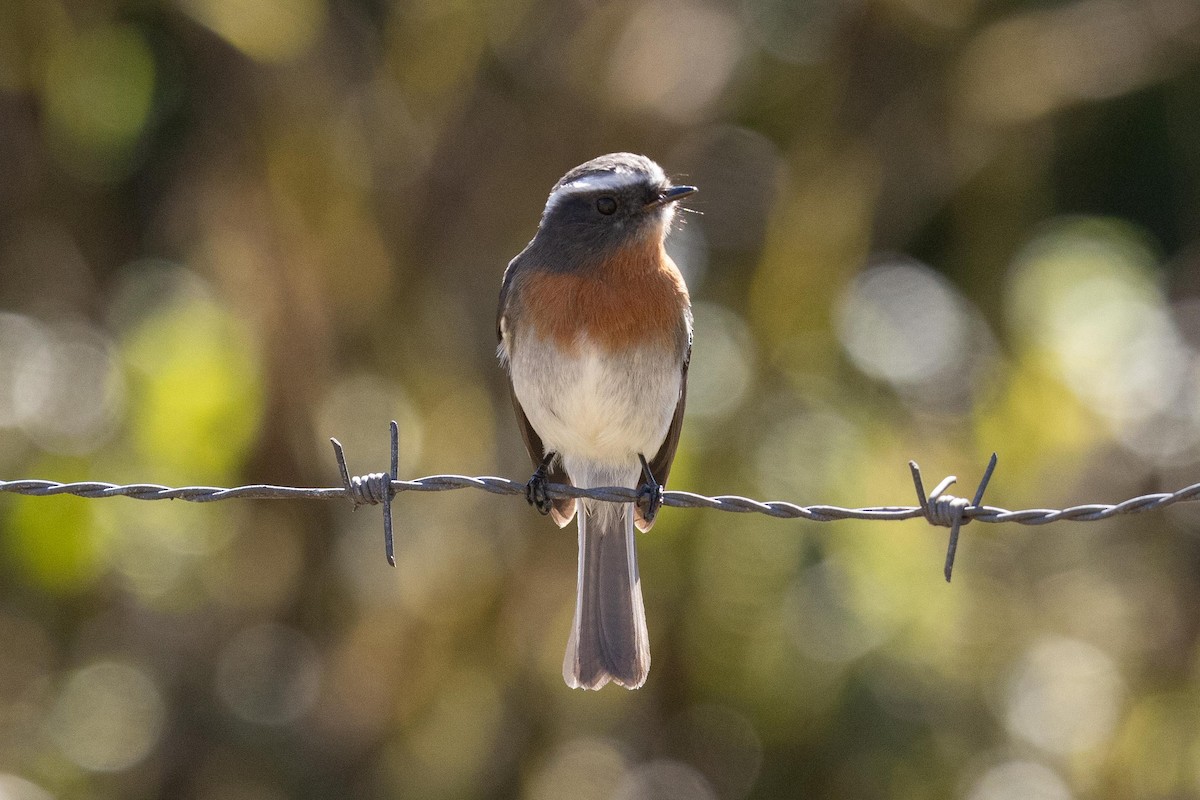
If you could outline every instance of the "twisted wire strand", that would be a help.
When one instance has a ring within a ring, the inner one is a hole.
[[[0,493],[40,497],[66,495],[88,498],[127,497],[139,500],[181,500],[200,503],[236,499],[314,499],[355,498],[345,487],[312,488],[257,484],[228,488],[205,486],[170,487],[146,483],[124,485],[97,481],[62,483],[54,481],[25,479],[0,482]],[[762,501],[735,495],[708,496],[684,491],[667,490],[662,497],[665,506],[745,513],[760,513],[770,517],[825,522],[848,519],[871,520],[906,520],[927,516],[921,506],[882,506],[850,508],[822,504],[806,506],[784,501]],[[1012,510],[986,505],[967,505],[960,510],[963,521],[1041,525],[1062,521],[1092,522],[1117,516],[1161,509],[1178,503],[1200,500],[1200,482],[1172,492],[1151,493],[1115,503],[1090,503],[1059,509],[1034,509]],[[445,474],[410,480],[391,480],[392,493],[446,491],[472,488],[499,495],[525,495],[525,483],[501,477]],[[635,489],[615,487],[584,489],[562,484],[547,484],[547,494],[553,498],[584,498],[613,502],[636,502],[638,495]],[[958,499],[943,494],[940,499]]]
[[[917,463],[909,464],[919,505],[850,508],[828,505],[805,506],[783,501],[760,501],[735,495],[708,496],[682,491],[664,491],[659,496],[662,505],[683,508],[700,508],[739,513],[758,513],[777,518],[827,522],[847,519],[870,520],[900,520],[923,518],[931,525],[950,528],[943,575],[950,582],[961,528],[972,521],[1042,525],[1064,520],[1095,521],[1115,516],[1160,509],[1176,503],[1200,499],[1200,482],[1171,493],[1156,493],[1136,497],[1114,504],[1085,504],[1062,509],[1029,509],[1012,511],[980,504],[998,460],[993,452],[972,500],[954,496],[945,491],[958,479],[949,475],[927,495]],[[198,486],[172,488],[155,484],[117,484],[95,481],[66,483],[44,480],[0,481],[0,493],[36,496],[71,495],[86,498],[124,496],[140,500],[178,499],[193,502],[210,502],[231,499],[350,499],[354,506],[383,504],[385,554],[390,565],[395,566],[391,505],[394,495],[407,491],[424,492],[474,489],[500,495],[528,495],[530,484],[493,476],[436,475],[413,480],[398,480],[398,424],[390,422],[390,471],[351,476],[342,446],[335,438],[331,440],[342,483],[342,487],[312,488],[258,484],[229,488]],[[564,484],[546,484],[544,490],[549,498],[582,498],[621,503],[645,502],[639,489],[612,487],[582,489]]]

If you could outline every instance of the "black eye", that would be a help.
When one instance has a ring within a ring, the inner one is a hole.
[[[613,197],[607,196],[602,196],[596,200],[596,208],[601,214],[610,215],[616,211],[618,203]]]

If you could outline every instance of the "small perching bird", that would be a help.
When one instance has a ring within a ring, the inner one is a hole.
[[[510,263],[504,275],[498,311],[499,354],[508,369],[516,417],[536,469],[526,490],[529,501],[563,527],[578,513],[579,553],[576,608],[563,666],[564,680],[572,688],[598,689],[611,680],[632,690],[644,684],[651,661],[637,561],[635,528],[646,532],[653,524],[678,443],[684,408],[692,338],[690,299],[683,278],[664,247],[678,201],[697,191],[693,186],[673,185],[656,163],[641,155],[617,153],[595,158],[565,173],[550,193],[535,238]],[[624,486],[640,490],[638,504],[547,498],[546,482],[569,483],[582,488]]]

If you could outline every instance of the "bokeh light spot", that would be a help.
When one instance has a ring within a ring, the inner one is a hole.
[[[0,800],[55,800],[51,793],[34,783],[17,775],[5,773],[0,773]]]
[[[982,30],[963,51],[958,74],[960,97],[964,108],[979,119],[995,123],[1011,123],[1036,119],[1072,102],[1117,96],[1140,86],[1153,76],[1157,42],[1150,34],[1138,5],[1120,0],[1081,0],[1042,10],[1011,14]]]
[[[557,800],[567,796],[580,800],[610,800],[625,770],[624,758],[612,743],[598,739],[584,738],[572,740],[560,746],[546,764],[538,770],[528,785],[526,796],[531,800]]]
[[[126,769],[143,760],[158,742],[165,722],[166,711],[161,692],[153,679],[139,668],[119,662],[105,661],[83,668],[71,676],[58,697],[49,719],[50,734],[66,756],[85,769],[101,772],[114,772]]]
[[[113,431],[123,410],[124,381],[111,343],[99,332],[80,324],[64,324],[33,336],[16,350],[23,356],[13,372],[12,390],[12,410],[22,429],[44,450],[70,454],[85,454],[102,445]]]
[[[844,346],[859,368],[868,374],[900,384],[920,382],[960,361],[964,344],[965,322],[952,293],[926,269],[915,265],[890,265],[867,270],[851,285],[839,310],[839,332]]]
[[[966,800],[1071,800],[1072,795],[1061,777],[1045,765],[1030,761],[1010,761],[995,766],[986,771],[972,787]]]
[[[1159,270],[1153,253],[1135,229],[1117,220],[1086,218],[1060,220],[1024,249],[1012,267],[1009,315],[1027,359],[1049,355],[1062,381],[1088,406],[1108,420],[1117,434],[1136,430],[1143,422],[1179,407],[1192,383],[1194,355],[1177,328],[1158,283]],[[1135,446],[1138,439],[1154,440],[1144,434],[1126,437]],[[1192,416],[1189,409],[1179,415],[1186,420]]]
[[[1050,753],[1061,755],[1069,755],[1090,749],[1108,740],[1116,724],[1124,692],[1124,685],[1114,663],[1104,652],[1085,642],[1063,638],[1047,638],[1037,642],[1024,656],[1007,687],[1006,706],[1006,724],[1012,733]]]
[[[26,316],[0,311],[0,427],[16,427],[24,418],[24,408],[19,413],[15,390],[18,373],[23,370],[29,359],[44,346],[46,335],[42,326]]]
[[[181,0],[185,10],[197,20],[250,57],[264,62],[282,62],[296,58],[309,49],[320,34],[326,22],[327,10],[322,0]]]
[[[654,113],[676,122],[691,122],[716,98],[729,81],[741,57],[743,47],[741,27],[735,18],[720,9],[680,0],[653,0],[638,6],[610,57],[609,93],[613,101],[625,106]]]
[[[947,280],[923,264],[908,259],[881,263],[861,273],[848,287],[836,309],[838,336],[846,353],[861,371],[889,383],[901,394],[926,404],[947,404],[963,393],[969,394],[972,380],[983,373],[988,365],[987,350],[979,344],[991,340],[978,314]]]
[[[220,655],[217,668],[217,694],[235,715],[246,721],[262,725],[283,725],[294,721],[308,712],[315,702],[320,688],[321,666],[317,651],[309,639],[297,630],[274,623],[266,623],[242,631],[227,644]]]
[[[1061,101],[1053,83],[1045,79],[1043,63],[1044,32],[1037,17],[1024,15],[1006,18],[986,28],[972,40],[962,54],[958,73],[959,93],[963,107],[971,114],[985,121],[1009,123],[1028,120],[1047,114]]]
[[[623,778],[613,795],[614,800],[718,800],[717,794],[704,776],[691,766],[681,762],[665,759],[658,759],[629,770]]]

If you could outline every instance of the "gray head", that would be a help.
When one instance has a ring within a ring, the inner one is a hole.
[[[664,239],[675,211],[675,202],[695,192],[696,187],[672,185],[660,166],[645,156],[628,153],[613,153],[595,158],[567,172],[557,183],[548,198],[536,237],[530,246],[560,268],[581,265],[614,250],[650,240],[656,245]]]

